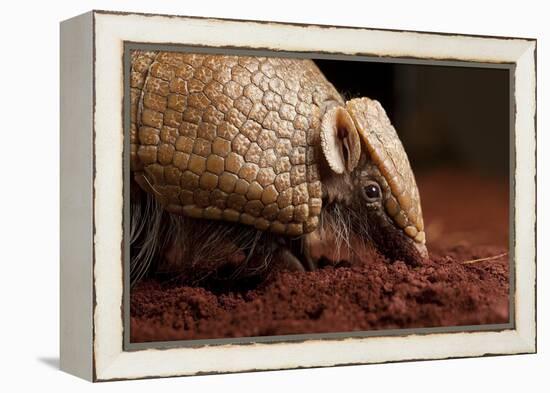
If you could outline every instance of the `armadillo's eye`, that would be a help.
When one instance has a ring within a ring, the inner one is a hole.
[[[367,201],[368,202],[374,202],[380,199],[382,194],[380,188],[378,184],[374,182],[372,182],[368,184],[363,188],[363,193],[364,197]]]

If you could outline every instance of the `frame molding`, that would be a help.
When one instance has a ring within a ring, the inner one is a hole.
[[[536,40],[410,32],[358,28],[303,25],[94,11],[62,23],[62,188],[62,213],[61,308],[61,368],[89,380],[105,380],[327,366],[504,354],[531,353],[536,352],[536,245]],[[515,328],[496,332],[455,332],[386,337],[359,337],[328,340],[314,339],[302,342],[258,343],[125,351],[123,344],[123,150],[124,139],[123,126],[123,60],[125,42],[269,50],[385,57],[395,62],[410,59],[430,61],[455,61],[515,64],[515,173],[513,179],[515,240],[510,251],[515,260]],[[86,185],[93,200],[81,210],[68,210],[70,200],[82,200]],[[77,123],[78,115],[93,109],[89,121]],[[81,154],[68,154],[74,143],[82,148]],[[91,97],[91,100],[63,100],[63,97]],[[78,223],[79,232],[63,231]],[[87,160],[92,166],[77,165]],[[63,169],[75,168],[73,175]],[[91,53],[84,44],[92,44]],[[76,264],[77,254],[84,254]]]

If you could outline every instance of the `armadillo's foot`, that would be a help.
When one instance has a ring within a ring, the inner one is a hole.
[[[288,256],[292,258],[294,262],[301,266],[300,270],[305,271],[312,271],[317,269],[318,267],[317,261],[311,252],[311,244],[307,242],[303,237],[299,239],[294,239],[287,242],[282,248]]]
[[[312,271],[317,269],[320,267],[319,262],[319,257],[313,252],[315,248],[319,248],[320,244],[320,240],[317,233],[312,233],[302,237],[299,248],[299,254],[303,264],[308,271]]]
[[[305,245],[304,248],[302,255],[305,267],[306,266],[307,271],[312,271],[317,269],[318,267],[318,260],[313,257],[311,251],[310,247],[307,245]]]
[[[283,270],[294,271],[304,271],[306,270],[304,266],[296,256],[287,248],[279,248],[275,257],[278,261],[278,267]]]

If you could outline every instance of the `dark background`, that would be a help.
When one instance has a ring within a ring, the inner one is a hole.
[[[477,171],[484,175],[509,176],[510,90],[509,70],[451,66],[395,64],[358,61],[326,60],[314,60],[329,80],[348,99],[361,96],[367,96],[380,101],[401,138],[415,172],[442,166]]]

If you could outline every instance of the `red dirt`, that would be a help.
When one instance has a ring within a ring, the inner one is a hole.
[[[150,280],[139,283],[131,292],[131,342],[140,342],[334,332],[400,328],[470,325],[508,322],[509,269],[508,264],[508,185],[500,181],[456,171],[442,171],[417,177],[422,198],[430,259],[420,267],[410,267],[399,261],[392,263],[377,255],[367,255],[359,261],[328,267],[312,272],[277,272],[252,289],[214,291],[207,288],[165,284]],[[468,261],[495,256],[499,257],[474,263]]]

